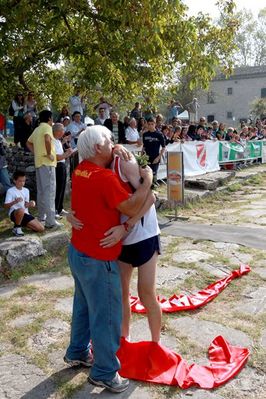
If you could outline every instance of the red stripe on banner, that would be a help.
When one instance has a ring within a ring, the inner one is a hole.
[[[117,355],[121,363],[121,368],[119,372],[123,377],[143,381],[175,386],[185,389],[194,386],[206,389],[210,389],[218,387],[237,375],[244,365],[248,358],[249,354],[249,349],[232,346],[221,336],[217,336],[212,342],[208,350],[210,364],[206,366],[198,365],[194,363],[190,365],[178,354],[177,354],[158,343],[145,341],[132,343],[122,338],[120,347],[117,353]]]
[[[241,265],[239,269],[233,271],[226,277],[213,283],[203,290],[202,290],[195,294],[190,295],[186,295],[182,294],[178,295],[175,294],[168,299],[158,297],[158,301],[161,306],[162,312],[168,313],[180,311],[191,310],[196,309],[205,305],[216,297],[222,290],[226,288],[229,283],[234,279],[242,276],[252,271],[248,265]],[[147,312],[137,296],[131,296],[130,298],[131,308],[132,312],[139,313],[145,313]]]

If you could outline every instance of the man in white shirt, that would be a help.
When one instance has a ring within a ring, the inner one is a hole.
[[[100,101],[99,103],[95,105],[94,109],[96,110],[100,110],[98,109],[103,108],[104,110],[104,115],[105,119],[111,118],[110,117],[110,112],[112,109],[113,105],[107,102],[104,98],[105,97],[102,97],[98,100]]]
[[[71,134],[71,144],[72,148],[76,148],[77,144],[78,137],[81,132],[87,128],[86,124],[81,121],[81,114],[79,111],[75,111],[72,116],[72,121],[67,127],[66,132],[70,132]]]
[[[129,121],[129,125],[125,131],[126,141],[129,144],[141,144],[140,139],[139,133],[137,129],[137,123],[135,118],[131,118]]]
[[[60,218],[60,214],[66,213],[63,208],[63,203],[66,185],[67,177],[67,172],[66,167],[65,160],[71,156],[73,152],[72,148],[68,148],[64,153],[63,145],[61,140],[64,134],[64,125],[60,123],[55,123],[52,128],[53,129],[53,133],[55,140],[54,142],[57,162],[56,171],[56,191],[55,202],[56,218]]]
[[[83,120],[84,109],[85,109],[84,97],[82,96],[80,96],[80,91],[77,87],[74,95],[69,98],[69,101],[70,115],[73,115],[77,110],[81,115]]]

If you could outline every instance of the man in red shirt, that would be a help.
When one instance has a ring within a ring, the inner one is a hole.
[[[72,320],[71,340],[64,359],[70,366],[82,364],[92,368],[88,380],[94,385],[107,388],[110,392],[121,392],[128,388],[128,380],[122,379],[117,372],[120,366],[116,353],[120,345],[122,310],[121,290],[119,268],[116,260],[121,250],[121,240],[111,247],[100,247],[100,241],[107,230],[116,225],[120,225],[120,212],[132,217],[139,212],[149,195],[152,181],[152,171],[148,168],[142,169],[140,173],[144,181],[132,196],[121,185],[115,173],[106,168],[112,160],[112,150],[111,133],[105,126],[91,126],[81,133],[78,142],[79,154],[83,160],[74,171],[72,177],[72,208],[77,218],[83,222],[83,228],[79,230],[73,228],[71,242],[69,250],[69,263],[75,283],[75,289]],[[93,346],[93,357],[90,351],[90,339]]]

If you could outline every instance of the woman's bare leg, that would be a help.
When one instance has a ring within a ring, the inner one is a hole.
[[[130,323],[131,313],[129,297],[130,291],[130,282],[132,274],[133,269],[131,265],[130,264],[119,261],[120,272],[121,276],[122,294],[123,312],[122,324],[121,329],[121,335],[126,338],[129,337],[129,333]]]
[[[161,322],[162,314],[160,305],[157,300],[156,295],[156,269],[158,254],[159,253],[155,252],[152,258],[147,262],[138,268],[138,291],[139,297],[142,303],[145,307],[147,312],[148,321],[151,334],[152,341],[157,342],[160,340]]]

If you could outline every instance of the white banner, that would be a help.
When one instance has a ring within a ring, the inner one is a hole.
[[[203,142],[199,141],[191,141],[191,142],[167,144],[166,151],[172,151],[183,152],[184,168],[184,176],[188,177],[200,175],[210,172],[218,171],[220,169],[218,161],[219,145],[219,141],[207,141]],[[166,158],[165,156],[163,161],[162,159],[157,176],[158,180],[162,180],[167,178],[166,162]],[[134,153],[138,153],[141,152],[142,147],[134,145],[124,145],[128,150]]]
[[[218,162],[219,142],[217,141],[207,141],[203,142],[199,141],[192,141],[194,142],[176,143],[167,145],[167,151],[182,151],[184,159],[184,173],[185,177],[187,177],[199,175],[220,170],[220,167]]]

